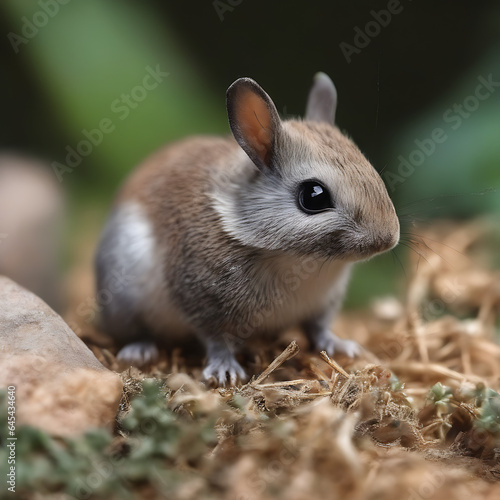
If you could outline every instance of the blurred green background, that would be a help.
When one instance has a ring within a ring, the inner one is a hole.
[[[231,0],[177,2],[117,0],[3,0],[0,6],[2,111],[0,150],[27,152],[44,159],[58,170],[69,201],[67,248],[90,222],[81,214],[92,213],[90,224],[100,227],[119,184],[138,162],[164,143],[193,133],[229,133],[225,109],[225,89],[238,77],[251,76],[268,91],[283,117],[302,115],[312,77],[318,70],[330,74],[340,95],[336,123],[349,134],[381,173],[404,221],[446,217],[466,218],[484,214],[499,217],[500,208],[500,130],[500,72],[500,5],[498,1],[422,0],[380,0],[302,2]],[[404,272],[390,253],[358,266],[349,292],[348,305],[356,306],[395,289]],[[67,165],[68,148],[76,150],[87,133],[97,142],[70,171],[63,172],[57,165]],[[136,90],[153,69],[166,73],[150,91]],[[489,92],[482,91],[481,99],[473,99],[482,78],[488,82]],[[76,255],[68,250],[65,266],[71,266]],[[434,130],[441,129],[440,143],[432,140]],[[107,133],[94,132],[105,120]],[[405,255],[403,247],[397,252],[405,267]]]

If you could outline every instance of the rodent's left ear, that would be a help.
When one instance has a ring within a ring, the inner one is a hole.
[[[239,78],[227,89],[226,103],[230,127],[236,140],[258,168],[267,172],[271,166],[271,159],[276,138],[281,127],[281,121],[275,106],[273,102],[266,92],[253,80],[249,78]]]
[[[337,102],[337,91],[331,79],[324,73],[320,72],[315,75],[313,85],[309,93],[306,110],[305,120],[324,122],[334,125],[335,120],[335,114]]]

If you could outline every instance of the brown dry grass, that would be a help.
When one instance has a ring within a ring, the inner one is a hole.
[[[362,357],[354,360],[343,357],[330,360],[327,356],[309,352],[301,332],[287,332],[271,347],[252,343],[246,354],[246,365],[255,376],[244,386],[215,389],[200,383],[202,360],[199,353],[176,349],[147,371],[147,376],[165,379],[169,392],[169,407],[188,418],[211,414],[217,417],[218,443],[202,465],[179,465],[196,471],[199,479],[179,488],[178,498],[209,498],[236,499],[302,499],[311,498],[374,499],[500,499],[500,437],[477,426],[486,387],[500,390],[500,348],[494,338],[500,304],[500,274],[485,265],[484,254],[489,226],[477,222],[463,225],[437,224],[425,232],[412,259],[405,301],[392,298],[377,300],[370,310],[342,315],[335,327],[340,335],[358,340],[367,350]],[[105,365],[120,371],[112,350],[103,346],[99,335],[73,311],[69,318]],[[123,411],[145,373],[128,369],[122,374],[125,384]],[[437,404],[428,398],[429,392],[438,381],[451,389]],[[72,300],[79,304],[92,293],[79,290]],[[234,396],[240,398],[242,408],[233,406]],[[405,386],[401,389],[391,373]]]

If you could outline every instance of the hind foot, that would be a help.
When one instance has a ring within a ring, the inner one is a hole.
[[[159,356],[159,351],[155,343],[150,341],[139,341],[137,342],[131,343],[123,347],[117,354],[117,360],[125,364],[141,367],[151,364],[158,360]]]
[[[334,333],[329,330],[325,330],[316,334],[313,338],[314,348],[319,351],[326,351],[329,356],[331,356],[336,353],[344,354],[351,358],[359,356],[362,352],[362,347],[356,342],[352,340],[338,338]]]

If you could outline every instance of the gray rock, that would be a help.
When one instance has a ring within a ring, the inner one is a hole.
[[[16,386],[16,408],[17,424],[28,424],[41,428],[54,435],[74,435],[93,427],[113,424],[122,392],[122,383],[120,377],[103,366],[89,349],[51,308],[39,298],[7,278],[0,276],[0,387]]]

